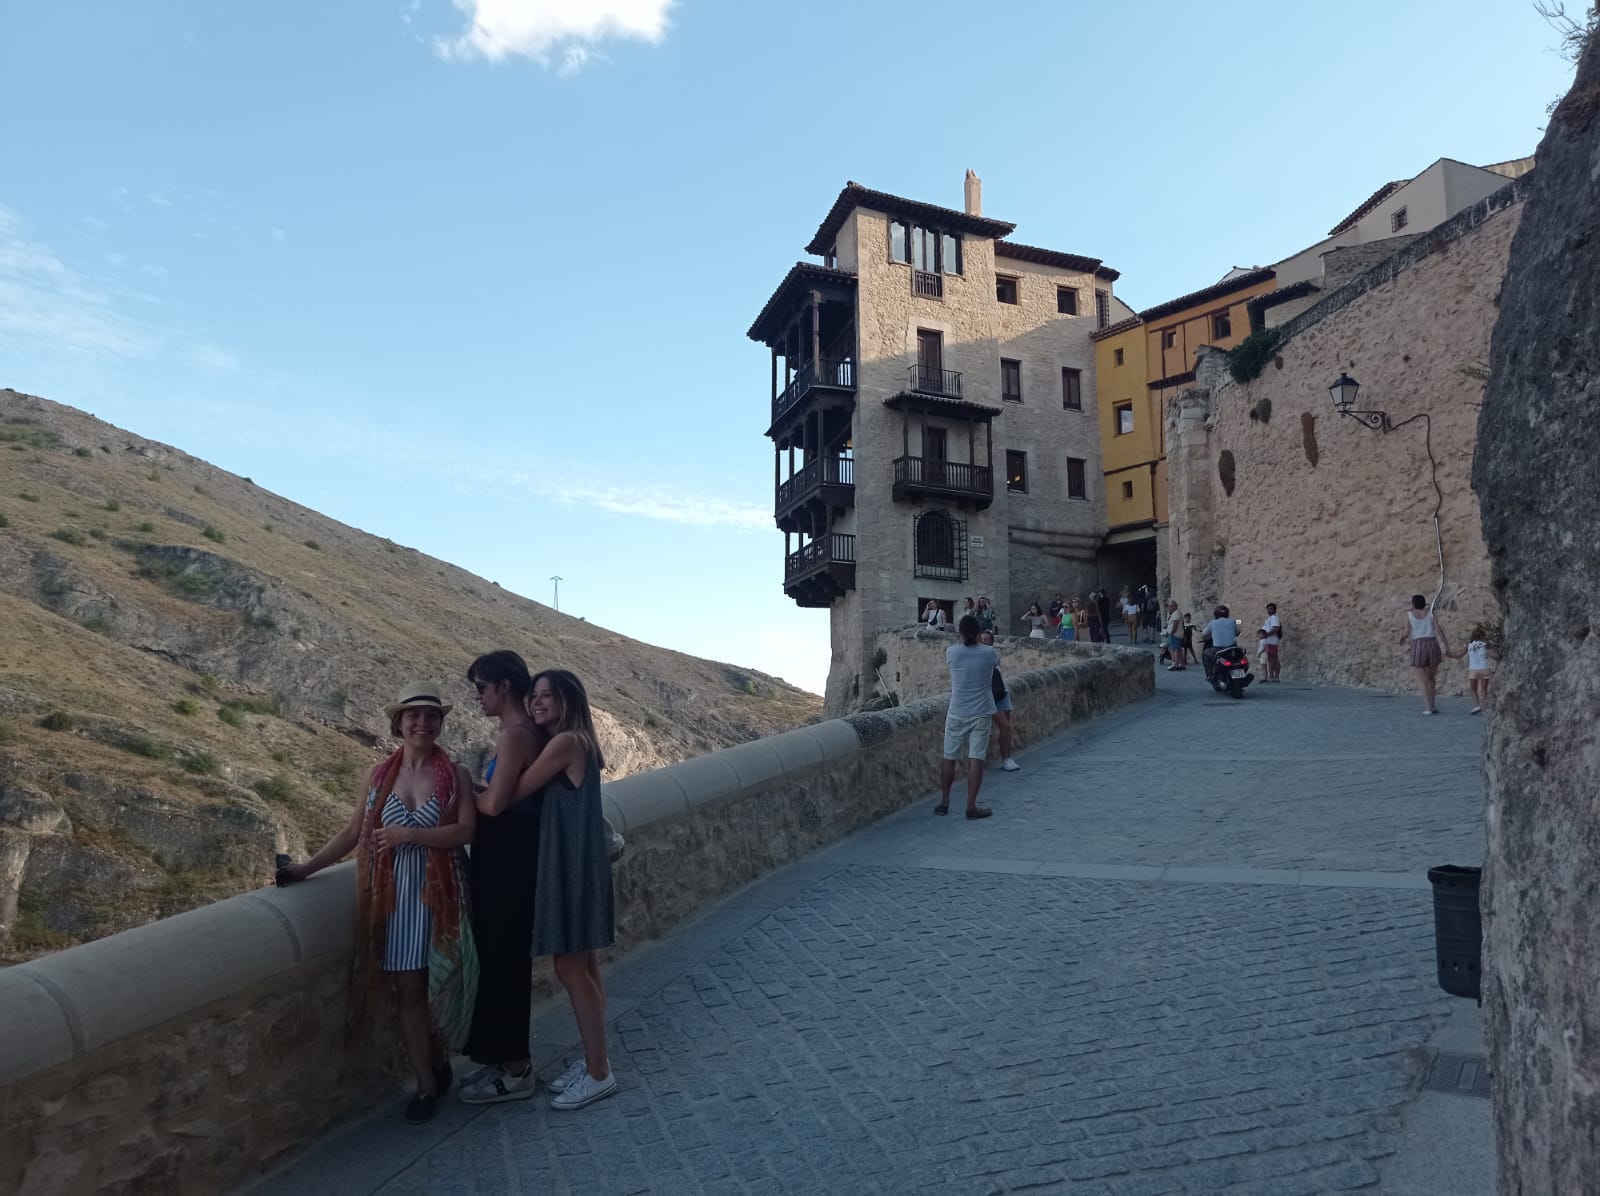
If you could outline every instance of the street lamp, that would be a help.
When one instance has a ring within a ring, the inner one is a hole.
[[[1371,429],[1386,432],[1392,430],[1387,412],[1352,409],[1360,386],[1359,382],[1342,372],[1329,388],[1329,393],[1338,414],[1342,417],[1352,417]]]

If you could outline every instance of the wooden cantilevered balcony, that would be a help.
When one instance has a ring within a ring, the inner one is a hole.
[[[802,607],[828,607],[838,597],[855,588],[855,536],[842,533],[827,533],[788,555],[785,564],[785,593]]]
[[[819,358],[805,363],[783,389],[774,397],[772,407],[772,421],[775,426],[782,416],[803,402],[815,391],[821,389],[852,395],[856,389],[856,374],[854,362],[846,359]]]
[[[910,456],[902,456],[893,460],[894,477],[892,497],[896,501],[946,500],[983,510],[993,502],[993,470],[990,466]]]
[[[790,478],[778,484],[775,497],[775,520],[781,531],[811,531],[812,520],[825,520],[828,509],[846,509],[854,506],[855,496],[853,458],[831,454],[815,457],[806,463]]]

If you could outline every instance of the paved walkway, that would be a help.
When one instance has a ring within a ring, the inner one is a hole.
[[[1479,723],[1458,700],[1426,719],[1416,699],[1292,685],[1256,686],[1243,702],[1212,694],[1196,671],[1160,675],[1156,697],[1022,752],[1023,772],[991,775],[983,793],[997,815],[984,823],[929,817],[930,799],[733,897],[663,941],[633,952],[609,970],[619,1095],[574,1115],[551,1112],[543,1099],[476,1110],[450,1099],[430,1127],[406,1127],[394,1106],[327,1138],[261,1189],[330,1193],[679,1193],[1064,1191],[1124,1196],[1231,1191],[1277,1196],[1350,1189],[1410,1193],[1490,1191],[1487,1101],[1420,1091],[1436,1045],[1475,1048],[1475,1007],[1434,987],[1428,865],[1481,859]],[[546,1076],[576,1043],[563,1000],[536,1010],[535,1029]]]

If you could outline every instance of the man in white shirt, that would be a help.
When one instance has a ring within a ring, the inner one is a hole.
[[[1237,628],[1232,619],[1227,606],[1218,604],[1214,609],[1214,618],[1202,629],[1202,660],[1208,681],[1211,676],[1212,663],[1216,652],[1220,649],[1237,646]]]
[[[1260,631],[1260,635],[1264,648],[1267,675],[1264,680],[1268,682],[1276,682],[1280,680],[1280,649],[1283,633],[1282,624],[1277,613],[1277,606],[1273,603],[1268,603],[1266,608],[1267,614]]]

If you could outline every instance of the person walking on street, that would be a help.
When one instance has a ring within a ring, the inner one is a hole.
[[[1103,588],[1098,591],[1095,604],[1099,610],[1103,642],[1109,642],[1111,622],[1111,603],[1109,597]]]
[[[1454,658],[1466,657],[1468,665],[1468,680],[1474,703],[1469,714],[1479,714],[1488,703],[1490,683],[1492,672],[1491,658],[1499,659],[1499,645],[1491,646],[1485,625],[1480,623],[1471,628],[1471,638],[1463,650],[1453,654]]]
[[[1185,662],[1192,660],[1199,664],[1199,659],[1194,647],[1194,627],[1191,613],[1184,612],[1182,619],[1183,658]]]
[[[1090,642],[1104,642],[1106,638],[1105,628],[1097,594],[1091,592],[1085,611],[1085,616],[1088,628],[1088,634]]]
[[[1436,675],[1444,653],[1448,650],[1448,643],[1442,627],[1422,594],[1412,596],[1411,609],[1407,611],[1407,628],[1402,632],[1400,643],[1409,644],[1410,662],[1415,672],[1427,715],[1436,715]]]
[[[1277,613],[1277,605],[1269,602],[1266,607],[1267,613],[1260,632],[1266,666],[1265,682],[1280,682],[1280,648],[1283,636],[1283,625]]]
[[[1012,758],[1013,742],[1012,718],[1013,704],[1005,685],[1000,669],[996,666],[991,683],[991,689],[996,705],[996,712],[993,717],[994,728],[998,732],[1001,757],[1001,770],[1006,771],[1019,771],[1021,766]],[[993,647],[994,639],[992,632],[979,630],[979,642],[986,646]]]
[[[991,809],[978,803],[993,716],[997,708],[992,689],[993,676],[1000,663],[995,648],[978,643],[980,632],[975,618],[966,617],[958,625],[960,640],[946,649],[951,686],[940,771],[941,801],[933,810],[936,815],[947,815],[957,764],[965,756],[967,762],[966,819],[973,820],[987,818],[993,813]]]
[[[1169,671],[1185,671],[1184,654],[1183,625],[1181,613],[1175,600],[1169,600],[1167,604],[1166,637],[1166,646],[1172,658],[1172,663],[1168,665]]]
[[[1122,595],[1122,611],[1123,619],[1127,629],[1129,644],[1137,643],[1140,611],[1138,605],[1130,594],[1125,590]]]

